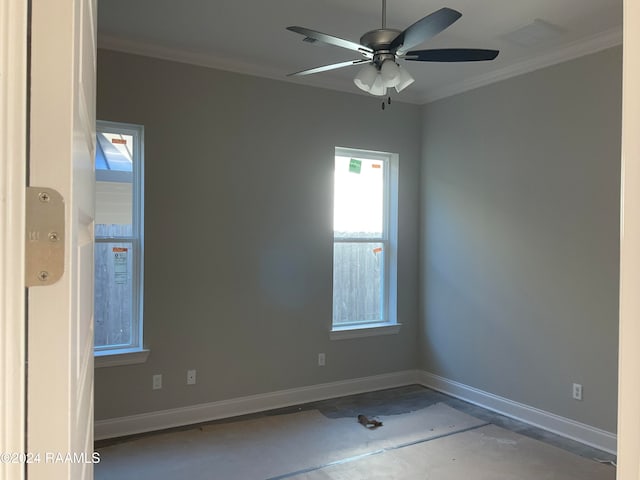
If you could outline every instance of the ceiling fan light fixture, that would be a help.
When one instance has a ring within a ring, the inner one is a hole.
[[[354,82],[357,87],[366,92],[370,92],[378,76],[378,72],[376,68],[373,64],[369,63],[362,67],[354,79]]]
[[[392,60],[385,60],[381,68],[381,75],[386,87],[390,88],[396,86],[400,81],[400,67]]]
[[[386,95],[387,88],[381,74],[377,73],[375,80],[369,92],[371,94],[377,96],[382,96]]]
[[[397,67],[399,68],[398,82],[395,86],[396,91],[399,93],[414,82],[415,80],[407,70],[401,67]]]

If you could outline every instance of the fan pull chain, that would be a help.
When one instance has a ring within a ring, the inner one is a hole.
[[[386,107],[386,104],[391,104],[391,99],[390,95],[389,95],[385,103],[384,99],[381,105],[383,111]]]

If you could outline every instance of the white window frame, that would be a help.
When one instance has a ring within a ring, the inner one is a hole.
[[[142,363],[146,361],[150,351],[144,348],[143,321],[144,221],[144,126],[126,123],[103,121],[97,120],[96,125],[96,133],[102,132],[129,135],[133,137],[133,148],[132,152],[133,164],[131,180],[133,205],[132,218],[132,237],[95,237],[95,243],[106,243],[123,241],[130,242],[133,250],[132,293],[132,340],[130,344],[124,345],[111,345],[94,347],[95,367],[103,367]],[[129,174],[124,172],[96,170],[96,181],[125,181]]]
[[[399,158],[398,154],[368,150],[340,147],[336,147],[334,158],[339,156],[382,161],[384,165],[383,192],[383,234],[381,238],[334,238],[334,243],[347,242],[378,242],[383,243],[383,317],[380,322],[361,322],[344,325],[334,325],[332,317],[330,339],[335,340],[391,334],[398,333],[401,326],[397,318],[397,268],[398,234],[398,186]]]

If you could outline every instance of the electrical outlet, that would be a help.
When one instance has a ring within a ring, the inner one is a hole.
[[[158,375],[153,375],[152,380],[152,386],[153,390],[157,390],[162,388],[162,375],[160,374],[156,374]]]
[[[187,383],[188,385],[192,385],[196,384],[196,370],[194,369],[192,370],[188,370],[187,373]]]
[[[583,394],[583,388],[581,384],[574,383],[573,386],[573,399],[578,400],[582,400]]]
[[[319,353],[318,356],[318,366],[325,366],[325,359],[326,361],[325,353]]]

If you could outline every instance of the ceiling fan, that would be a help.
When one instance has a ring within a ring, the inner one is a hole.
[[[385,96],[388,88],[395,88],[398,93],[415,81],[408,71],[398,64],[398,60],[429,62],[461,62],[494,60],[500,52],[496,50],[457,48],[421,50],[410,49],[433,37],[450,26],[462,16],[461,12],[448,8],[442,8],[426,16],[402,31],[386,28],[386,0],[382,0],[382,28],[370,31],[364,34],[358,43],[299,26],[291,26],[286,29],[302,35],[305,41],[311,43],[320,42],[358,52],[363,58],[318,67],[293,73],[287,76],[300,76],[318,73],[354,65],[365,64],[353,80],[356,86],[362,90],[376,96]]]

